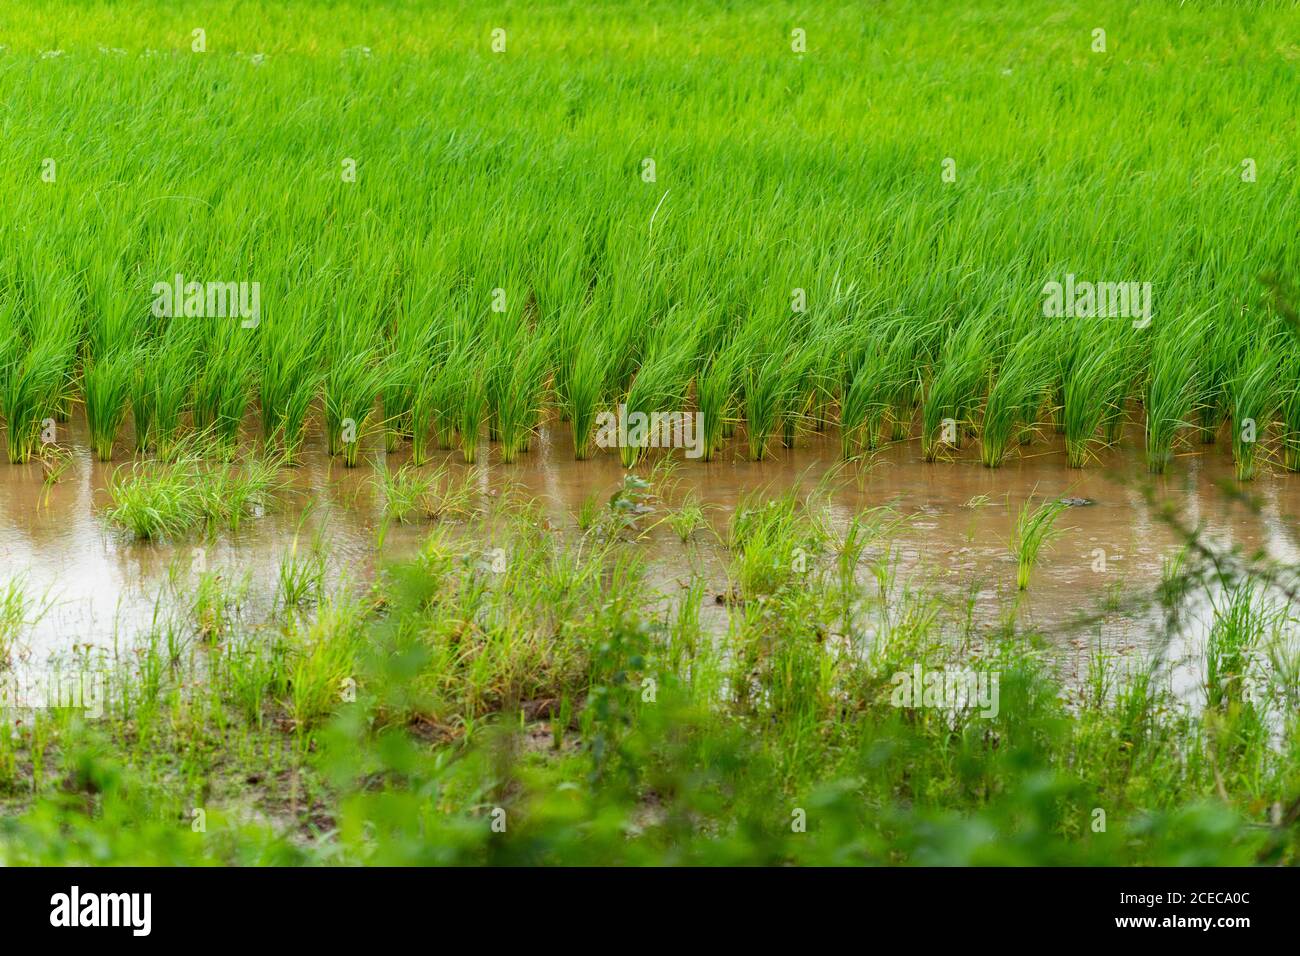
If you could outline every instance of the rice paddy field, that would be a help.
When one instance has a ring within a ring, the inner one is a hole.
[[[1300,9],[1294,3],[766,3],[78,2],[0,6],[0,864],[195,865],[1295,865],[1300,859],[1300,156]]]

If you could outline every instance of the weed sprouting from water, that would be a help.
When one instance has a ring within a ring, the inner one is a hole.
[[[137,538],[148,540],[179,538],[198,527],[237,529],[244,517],[263,512],[280,486],[279,474],[280,462],[276,460],[249,458],[239,462],[224,461],[209,467],[199,455],[186,453],[172,461],[147,460],[120,467],[109,476],[108,491],[111,503],[104,513],[110,522],[124,528]]]
[[[1016,521],[1011,550],[1017,561],[1017,587],[1021,592],[1028,589],[1032,573],[1044,548],[1064,532],[1054,526],[1057,520],[1067,506],[1059,500],[1046,501],[1036,507],[1028,499],[1021,507]]]

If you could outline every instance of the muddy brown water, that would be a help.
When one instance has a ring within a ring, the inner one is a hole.
[[[1016,512],[1027,498],[1079,497],[1096,503],[1066,510],[1057,524],[1067,530],[1042,557],[1017,613],[1022,623],[1048,633],[1067,678],[1078,678],[1094,641],[1123,654],[1153,650],[1159,630],[1155,611],[1117,610],[1087,628],[1073,627],[1077,619],[1124,597],[1151,593],[1160,580],[1162,563],[1180,544],[1147,505],[1139,486],[1146,481],[1139,431],[1084,470],[1068,469],[1059,439],[1028,446],[998,470],[983,468],[972,446],[944,462],[924,463],[916,441],[887,445],[869,465],[847,465],[829,487],[832,522],[840,527],[865,508],[890,507],[905,519],[892,540],[899,584],[928,592],[954,613],[988,626],[1002,618],[1015,593],[1015,564],[1009,549]],[[288,470],[292,492],[264,515],[247,519],[237,532],[170,543],[134,542],[102,518],[109,475],[122,461],[102,465],[89,453],[83,422],[76,418],[64,430],[75,460],[67,475],[46,494],[39,465],[0,465],[0,584],[19,576],[29,595],[46,598],[48,611],[18,641],[23,660],[35,665],[81,646],[119,649],[147,630],[166,594],[169,567],[192,568],[198,547],[209,568],[220,568],[228,581],[247,581],[249,608],[270,607],[279,562],[301,528],[325,527],[332,579],[364,580],[381,557],[412,551],[430,530],[428,524],[393,525],[377,547],[384,512],[368,461],[352,470],[326,455],[315,428],[298,467]],[[1266,472],[1248,488],[1262,506],[1257,514],[1231,502],[1218,485],[1233,476],[1226,446],[1189,447],[1153,486],[1220,545],[1263,550],[1282,560],[1297,560],[1300,476]],[[472,470],[484,500],[514,484],[539,501],[554,527],[576,531],[576,514],[586,497],[616,492],[626,474],[612,451],[585,462],[574,461],[568,427],[545,428],[516,464],[502,465],[492,452],[470,470],[453,452],[435,455],[461,474]],[[677,493],[694,490],[719,531],[746,496],[764,489],[781,491],[796,483],[810,490],[840,461],[836,433],[801,435],[795,449],[779,449],[765,463],[746,462],[739,442],[713,463],[682,460],[676,471]],[[727,556],[714,537],[701,531],[685,546],[663,525],[643,542],[651,583],[670,600],[691,573],[703,573],[718,593],[725,589]],[[1197,650],[1193,633],[1160,651],[1173,665]],[[706,599],[707,624],[725,628],[728,609]],[[405,450],[387,456],[377,447],[371,453],[395,468],[410,458]],[[1196,681],[1189,671],[1178,682]]]

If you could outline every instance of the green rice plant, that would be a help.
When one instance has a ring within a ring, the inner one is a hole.
[[[1198,322],[1196,333],[1202,338],[1197,358],[1197,370],[1193,406],[1197,415],[1197,430],[1202,444],[1214,444],[1221,425],[1230,413],[1229,390],[1232,376],[1239,362],[1238,349],[1241,326],[1230,320],[1216,322],[1212,321]]]
[[[501,384],[494,417],[497,425],[503,463],[514,463],[520,452],[526,450],[542,410],[542,393],[549,370],[548,360],[551,344],[548,336],[533,336],[524,343],[518,343],[507,361],[509,366],[500,374]]]
[[[426,514],[430,519],[437,520],[449,517],[465,519],[470,519],[480,514],[481,510],[479,501],[481,493],[478,482],[478,477],[471,472],[464,473],[458,478],[444,467],[439,468],[435,473],[433,490],[426,500]]]
[[[7,452],[10,463],[25,463],[32,459],[42,441],[42,436],[59,415],[59,409],[68,389],[66,343],[43,337],[26,348],[16,339],[10,341],[4,355],[4,366],[0,370],[0,407],[3,411],[7,426]]]
[[[164,320],[165,324],[143,337],[136,350],[137,367],[131,382],[129,399],[134,427],[134,447],[138,454],[156,448],[160,457],[168,457],[182,441],[184,417],[190,407],[202,329],[197,323],[180,320]]]
[[[1069,369],[1064,383],[1061,419],[1064,430],[1068,466],[1074,468],[1084,468],[1092,454],[1091,447],[1103,425],[1121,410],[1130,373],[1128,345],[1122,336],[1103,327],[1082,345]]]
[[[894,442],[908,439],[922,391],[923,367],[926,363],[925,343],[938,323],[915,323],[900,320],[891,325],[892,333],[887,353],[888,361],[883,373],[891,394],[891,408],[887,416],[891,430],[890,437]]]
[[[1104,440],[1107,445],[1112,447],[1119,444],[1129,420],[1128,411],[1136,362],[1130,353],[1128,362],[1116,367],[1114,375],[1108,377],[1108,389],[1105,401],[1107,409],[1102,425]]]
[[[787,357],[789,382],[789,387],[784,391],[785,401],[779,415],[782,448],[789,449],[795,447],[798,426],[808,419],[818,399],[818,383],[820,376],[817,370],[821,356],[821,339],[808,338],[802,347]]]
[[[110,476],[108,484],[110,503],[104,513],[109,521],[124,528],[137,538],[146,540],[175,539],[204,524],[210,529],[220,528],[237,529],[245,515],[260,513],[268,506],[272,495],[280,487],[278,460],[248,458],[239,462],[226,459],[211,467],[205,466],[197,444],[190,442],[181,446],[174,460],[146,460],[119,467]]]
[[[985,467],[996,468],[1002,464],[1012,441],[1018,438],[1018,429],[1034,423],[1025,419],[1030,410],[1036,408],[1048,386],[1051,367],[1040,341],[1027,335],[1013,346],[1003,361],[988,395],[982,422],[981,459]]]
[[[40,599],[35,599],[30,595],[26,575],[20,574],[8,578],[0,589],[0,674],[4,674],[13,664],[13,651],[24,630],[36,626],[53,605],[48,594]],[[0,680],[0,691],[4,683]]]
[[[841,606],[841,623],[846,632],[850,631],[853,625],[854,606],[860,597],[857,574],[867,548],[875,543],[888,538],[896,525],[896,521],[888,509],[878,508],[854,514],[836,542],[836,575]]]
[[[42,469],[42,506],[48,506],[51,493],[55,485],[61,482],[73,466],[74,456],[71,448],[55,443],[44,443],[39,453]]]
[[[283,461],[277,458],[260,458],[246,456],[239,461],[224,460],[217,465],[199,470],[194,481],[194,492],[199,513],[210,529],[220,527],[236,531],[245,516],[262,514],[269,506],[274,495],[281,487],[279,472]]]
[[[83,375],[86,420],[92,447],[100,461],[111,461],[116,437],[124,422],[129,409],[129,401],[137,358],[132,352],[122,349],[107,356],[89,361]]]
[[[756,361],[746,365],[741,374],[741,393],[750,460],[761,461],[766,457],[769,434],[775,425],[785,398],[780,392],[786,381],[783,374],[784,358],[779,355],[768,355]]]
[[[327,550],[322,531],[319,527],[312,537],[310,544],[303,548],[301,543],[305,525],[301,519],[289,548],[280,558],[277,568],[275,607],[284,612],[302,609],[321,602],[325,593],[325,578],[327,570]]]
[[[1067,506],[1059,500],[1047,501],[1035,508],[1027,499],[1019,510],[1012,541],[1011,550],[1017,562],[1017,587],[1021,592],[1028,589],[1032,573],[1036,566],[1042,550],[1063,533],[1063,529],[1057,529],[1054,524]]]
[[[246,599],[249,583],[247,575],[238,581],[229,582],[223,569],[208,569],[200,573],[185,596],[191,626],[197,638],[211,643],[229,637],[237,621],[240,608]]]
[[[100,461],[111,460],[114,443],[127,415],[131,386],[140,357],[136,352],[136,341],[142,323],[127,287],[122,262],[112,252],[104,252],[92,259],[86,275],[88,318],[82,385],[87,423],[92,447]]]
[[[871,511],[853,515],[840,538],[836,550],[836,568],[840,591],[846,595],[853,593],[856,589],[857,570],[866,548],[879,533],[876,517]]]
[[[1189,589],[1189,581],[1185,570],[1188,554],[1188,549],[1184,546],[1171,555],[1162,556],[1160,582],[1156,590],[1160,605],[1170,617],[1177,616]]]
[[[829,295],[829,307],[817,310],[803,338],[809,345],[806,379],[808,391],[807,401],[810,424],[817,433],[823,433],[832,422],[832,412],[842,394],[848,375],[851,339],[846,340],[843,329],[860,329],[872,321],[865,298],[852,285],[846,288],[838,285],[840,275],[836,272]]]
[[[1245,355],[1228,385],[1233,419],[1232,447],[1237,479],[1242,481],[1253,480],[1256,475],[1259,442],[1263,440],[1265,430],[1282,403],[1282,397],[1278,383],[1280,342],[1275,336],[1259,339]]]
[[[1063,435],[1065,431],[1064,409],[1066,384],[1073,376],[1074,366],[1085,353],[1081,333],[1084,328],[1096,328],[1094,324],[1081,322],[1077,320],[1066,325],[1060,332],[1051,360],[1056,369],[1050,385],[1045,407],[1051,419],[1054,433]]]
[[[153,421],[156,404],[157,385],[156,381],[159,365],[156,360],[150,360],[149,356],[158,354],[149,345],[143,345],[141,349],[142,360],[134,370],[129,386],[129,405],[134,428],[133,446],[137,454],[143,454],[151,447],[155,431]]]
[[[593,453],[594,429],[597,412],[606,398],[608,358],[603,343],[598,342],[574,349],[563,385],[558,387],[561,411],[572,427],[575,460],[587,460]]]
[[[598,492],[594,492],[585,496],[580,503],[576,516],[576,522],[580,530],[584,532],[592,530],[596,525],[604,509],[604,496]]]
[[[482,430],[488,419],[488,405],[487,390],[484,375],[479,371],[467,369],[457,369],[457,377],[449,377],[448,382],[456,382],[455,422],[459,436],[463,460],[467,464],[475,464]]]
[[[987,137],[986,175],[937,194],[897,175],[900,156],[867,158],[875,183],[841,180],[835,158],[797,142],[759,95],[737,107],[789,169],[780,189],[771,189],[771,169],[727,147],[701,163],[700,150],[717,139],[696,113],[678,130],[671,164],[697,178],[627,191],[602,157],[627,134],[599,116],[626,115],[628,88],[617,84],[597,93],[585,76],[548,84],[544,42],[538,74],[511,74],[520,96],[505,107],[520,135],[500,143],[484,133],[440,139],[424,127],[388,127],[389,156],[435,158],[404,180],[386,174],[376,189],[335,190],[278,159],[250,168],[217,151],[196,168],[178,133],[146,141],[160,160],[142,166],[136,146],[161,115],[139,63],[120,61],[122,79],[78,100],[72,113],[85,125],[123,109],[138,125],[86,137],[87,151],[117,158],[79,170],[78,192],[13,193],[4,218],[18,237],[0,275],[0,297],[11,301],[20,357],[44,336],[63,343],[52,417],[60,420],[80,396],[100,433],[119,425],[120,376],[108,345],[127,318],[135,354],[131,396],[138,448],[145,452],[172,430],[154,421],[178,390],[154,386],[173,366],[157,357],[176,326],[200,327],[185,383],[199,429],[237,436],[236,413],[256,388],[263,439],[294,455],[315,395],[329,376],[335,406],[352,356],[393,371],[376,391],[387,448],[410,438],[420,376],[460,347],[475,351],[487,393],[490,434],[518,411],[504,458],[525,450],[541,407],[512,349],[518,339],[553,335],[553,386],[565,419],[581,406],[584,419],[631,390],[640,369],[659,360],[666,326],[699,324],[681,380],[704,416],[706,455],[712,457],[741,417],[751,417],[751,455],[766,454],[769,439],[791,445],[804,421],[820,431],[839,404],[846,455],[907,435],[921,405],[923,454],[934,458],[936,429],[951,417],[963,441],[979,421],[992,462],[1030,435],[1026,407],[1013,414],[1001,365],[1026,332],[1005,333],[1025,313],[1027,278],[1078,268],[1083,275],[1141,276],[1161,291],[1161,325],[1186,332],[1189,303],[1217,302],[1209,345],[1199,354],[1189,415],[1207,439],[1230,410],[1227,388],[1255,308],[1256,277],[1285,251],[1277,230],[1297,202],[1286,190],[1258,189],[1216,204],[1208,177],[1176,190],[1168,177],[1139,197],[1133,167],[1095,160],[1114,117],[1074,115],[1067,130],[1075,162],[1048,167],[1004,136]],[[228,363],[214,317],[180,315],[161,323],[141,315],[151,281],[183,272],[192,279],[239,278],[253,262],[268,305],[246,368]],[[843,103],[848,133],[860,133],[862,93],[846,60],[795,85],[780,75],[743,76],[735,62],[699,78],[686,97],[729,97],[738,82]],[[438,106],[457,130],[478,130],[504,76],[481,74],[454,103],[436,70],[403,89]],[[1092,400],[1063,373],[1051,398],[1062,430],[1085,430],[1102,405],[1105,440],[1120,437],[1126,406],[1117,393]],[[292,122],[323,141],[347,140],[346,119],[327,94],[312,100]],[[1222,131],[1203,117],[1187,124],[1166,116],[1163,140],[1203,151],[1222,143]],[[396,66],[371,63],[368,75],[347,75],[357,102],[380,116],[393,105],[379,96]],[[892,94],[879,121],[905,128],[916,107],[916,92],[895,75],[871,87]],[[846,327],[871,336],[878,381],[827,345]],[[1189,226],[1178,243],[1136,242],[1156,201]],[[1126,93],[1148,111],[1188,82],[1167,59],[1156,85]],[[998,133],[1020,81],[1016,72],[974,123]],[[285,127],[273,109],[239,114],[238,131],[254,139]],[[451,402],[428,397],[440,444],[457,444]],[[563,187],[536,183],[540,153],[576,173]],[[33,117],[48,114],[49,104],[15,76],[10,93]],[[320,54],[345,39],[313,18],[305,48]],[[261,71],[223,75],[217,98],[249,93]],[[1153,381],[1145,339],[1136,339],[1129,385]],[[553,115],[522,108],[535,84],[556,91]],[[953,107],[983,96],[967,71],[953,89]],[[1091,430],[1067,441],[1076,464],[1097,446]],[[302,61],[259,90],[267,95],[301,80]],[[70,56],[58,63],[67,78],[82,81],[89,66]],[[186,88],[183,108],[206,109],[206,89]],[[980,324],[990,325],[982,354],[964,345]],[[588,422],[579,420],[574,453],[590,454]],[[1238,249],[1231,238],[1244,229],[1262,240]],[[486,306],[497,286],[510,293],[500,310]],[[840,10],[827,21],[854,30],[853,15]],[[455,229],[415,230],[412,222],[454,223]],[[1176,159],[1165,145],[1151,154],[1154,165]],[[1285,130],[1271,129],[1267,141],[1285,150]],[[291,208],[277,202],[286,188],[303,200]],[[804,217],[798,242],[787,231],[795,215]],[[1170,423],[1157,421],[1151,434],[1157,446]],[[718,363],[724,350],[739,357],[729,370]],[[138,48],[159,49],[142,27]],[[15,41],[10,50],[35,57],[34,47]],[[1042,110],[1028,128],[1048,134]],[[136,195],[119,187],[124,181],[148,185]],[[919,44],[917,61],[942,53]],[[791,285],[808,301],[792,310]],[[7,425],[15,435],[31,429],[27,420]],[[93,217],[78,209],[93,195]]]
[[[159,457],[168,458],[175,454],[183,439],[183,417],[189,406],[190,387],[195,368],[195,359],[191,341],[183,335],[169,341],[165,341],[154,365],[145,369],[149,389],[148,429],[142,429],[137,418],[136,440],[138,449],[145,447],[156,447]],[[133,402],[133,413],[138,406]]]
[[[838,395],[837,387],[842,377],[838,355],[820,350],[813,355],[813,360],[808,373],[809,389],[809,404],[808,417],[811,425],[816,433],[824,433],[832,421],[831,412]],[[822,341],[828,344],[833,340],[826,336]]]
[[[292,464],[299,454],[305,435],[306,418],[321,388],[323,378],[319,368],[315,326],[306,315],[296,315],[285,319],[278,316],[268,317],[261,329],[261,361],[258,378],[259,399],[263,440],[268,447],[277,446],[282,453],[286,464]]]
[[[361,647],[361,628],[362,608],[360,603],[343,596],[332,598],[318,607],[315,615],[308,624],[296,620],[286,636],[291,649],[286,704],[303,746],[310,740],[306,732],[338,707],[341,700],[339,690],[343,683],[357,673],[356,660]]]
[[[700,418],[702,452],[701,457],[703,461],[714,461],[719,452],[727,432],[727,425],[733,416],[736,393],[736,370],[740,360],[737,353],[732,347],[723,347],[711,355],[700,367],[695,380],[695,396]]]
[[[1267,682],[1269,695],[1276,699],[1282,711],[1294,713],[1300,706],[1300,650],[1283,615],[1274,612],[1270,617],[1270,634],[1260,655],[1263,659],[1261,669]]]
[[[960,444],[962,426],[972,420],[975,406],[982,394],[989,361],[989,326],[987,321],[972,319],[964,322],[953,330],[946,341],[922,407],[922,454],[926,461],[935,462],[944,444],[942,432],[945,420],[954,423],[955,443]]]
[[[359,450],[378,397],[387,379],[388,369],[373,348],[336,354],[329,359],[324,378],[324,407],[328,449],[331,456],[342,456],[345,466],[355,468]]]
[[[841,456],[846,460],[854,458],[864,448],[873,448],[876,444],[881,422],[889,407],[888,401],[883,397],[885,392],[881,371],[884,357],[878,342],[872,342],[847,365],[840,401]]]
[[[809,513],[795,486],[775,497],[766,497],[761,493],[750,493],[739,502],[729,524],[726,543],[732,557],[730,576],[741,597],[747,601],[762,595],[772,595],[806,575],[817,555],[821,553],[831,535],[822,522],[809,521]]]
[[[137,314],[157,279],[261,279],[267,308],[247,367],[223,381],[215,317],[144,318],[134,332],[131,404],[138,447],[222,484],[242,473],[228,446],[196,447],[190,411],[213,432],[236,421],[238,393],[259,395],[263,446],[293,452],[326,377],[354,356],[393,367],[364,409],[389,448],[416,438],[418,402],[432,440],[475,453],[483,424],[521,453],[547,400],[546,382],[509,425],[517,342],[555,335],[553,388],[562,414],[617,405],[671,351],[682,356],[668,399],[702,410],[712,456],[740,420],[748,379],[765,454],[840,413],[845,457],[922,430],[927,454],[945,417],[995,461],[1035,433],[1045,404],[1080,462],[1121,431],[1130,398],[1140,400],[1157,471],[1186,436],[1212,437],[1234,411],[1231,384],[1269,318],[1258,306],[1258,275],[1295,266],[1294,12],[1288,3],[1141,5],[1100,0],[1056,23],[1044,3],[962,6],[959,42],[948,4],[821,4],[789,17],[743,4],[680,6],[529,4],[506,55],[488,57],[476,4],[208,4],[222,31],[204,57],[182,56],[185,29],[143,0],[90,4],[51,0],[0,11],[6,176],[0,177],[0,304],[0,383],[57,381],[53,401],[4,424],[10,436],[93,403],[100,433],[113,424],[105,315],[122,289]],[[495,503],[489,520],[433,542],[363,584],[366,602],[326,598],[324,558],[288,589],[320,610],[265,622],[232,612],[205,578],[203,626],[222,642],[195,649],[166,615],[139,627],[124,613],[111,712],[94,727],[64,708],[37,713],[0,739],[1,863],[560,864],[687,863],[1046,865],[1295,864],[1295,703],[1259,719],[1240,685],[1265,666],[1224,604],[1206,666],[1220,706],[1198,706],[1105,658],[1082,703],[1023,638],[970,641],[929,585],[902,587],[898,542],[858,553],[867,533],[853,527],[833,563],[796,561],[822,518],[805,507],[745,515],[721,608],[710,568],[663,601],[619,536],[651,503],[630,484],[602,524],[577,543]],[[1085,370],[1093,336],[1044,337],[1033,286],[1070,271],[1083,280],[1142,278],[1156,290],[1156,327],[1098,319],[1127,342],[1126,361]],[[916,663],[1001,672],[1003,710],[991,718],[894,704],[890,676]],[[1018,388],[1008,356],[1033,337],[1054,368],[1045,397]],[[176,831],[197,793],[225,820],[216,839]],[[1126,19],[1135,26],[1106,57],[1087,52],[1087,30]],[[458,557],[499,532],[510,553],[504,573]],[[1163,355],[1196,330],[1188,315],[1214,303],[1212,346]],[[812,796],[815,825],[795,835],[778,818]],[[790,56],[786,21],[808,27],[815,56]],[[23,366],[43,341],[59,349],[49,376]],[[420,376],[402,356],[433,328]],[[1099,802],[1110,816],[1108,834],[1085,825]],[[507,809],[509,833],[487,826],[486,809]],[[984,347],[967,355],[964,341],[984,319]],[[1058,645],[1054,612],[1033,623]],[[238,822],[250,806],[269,809],[255,827]],[[370,56],[366,36],[400,38]]]
[[[273,688],[283,681],[284,651],[283,644],[267,645],[264,641],[245,639],[231,640],[225,650],[226,678],[232,700],[249,727],[260,730],[266,726],[267,701],[271,696]]]
[[[1163,332],[1152,346],[1152,357],[1146,389],[1145,451],[1148,471],[1159,474],[1165,471],[1172,456],[1174,443],[1180,428],[1184,427],[1191,412],[1194,392],[1195,353],[1198,343],[1195,337],[1184,337],[1181,332]]]
[[[224,457],[234,455],[238,443],[240,430],[253,386],[255,340],[249,331],[233,323],[227,323],[212,332],[207,358],[194,385],[193,422],[196,431],[215,440],[215,451]],[[155,424],[159,416],[155,413]]]
[[[750,461],[763,461],[767,456],[769,438],[792,413],[790,409],[798,395],[798,382],[806,365],[806,355],[791,356],[774,350],[764,352],[744,366],[741,372],[741,400],[746,426],[746,434]]]
[[[524,422],[532,417],[526,408],[519,409],[520,403],[527,404],[519,394],[518,388],[522,384],[514,379],[515,364],[519,356],[527,351],[535,330],[530,311],[530,296],[518,294],[525,281],[516,275],[513,263],[506,271],[507,277],[500,290],[503,294],[507,288],[515,291],[514,295],[507,296],[505,308],[492,308],[482,322],[477,337],[482,353],[481,359],[487,403],[488,440],[494,444],[501,440],[501,413],[508,405],[510,412],[518,416],[518,420],[511,423],[512,430],[518,431]],[[517,444],[520,438],[516,435],[513,443]]]
[[[1270,614],[1262,603],[1258,587],[1254,582],[1246,581],[1232,587],[1215,602],[1205,652],[1206,673],[1205,678],[1206,704],[1214,710],[1223,710],[1231,703],[1241,704],[1247,699],[1246,684],[1253,658],[1269,625]]]
[[[916,364],[919,332],[909,328],[908,322],[895,318],[883,322],[862,339],[852,330],[841,341],[829,340],[826,347],[844,354],[840,395],[841,454],[847,460],[853,458],[863,449],[873,450],[885,441],[905,439],[910,426],[921,373]]]
[[[412,408],[412,462],[418,465],[428,461],[427,446],[431,437],[440,450],[450,450],[456,446],[462,399],[460,388],[468,369],[465,359],[447,359],[434,369],[426,370],[417,389]]]
[[[551,385],[555,395],[561,421],[568,421],[571,398],[569,394],[570,379],[577,363],[584,353],[601,348],[603,340],[592,332],[588,325],[588,314],[580,303],[566,303],[550,320],[554,323],[550,327],[554,335],[553,371]]]
[[[656,413],[683,411],[691,365],[692,345],[689,341],[670,341],[675,337],[671,331],[665,335],[665,343],[638,368],[623,403],[627,417],[639,413],[645,416],[648,423]],[[628,441],[620,447],[620,459],[625,468],[632,468],[643,459],[649,446],[650,437],[648,433],[638,440],[630,427]]]
[[[1279,377],[1279,414],[1284,465],[1289,471],[1300,472],[1300,349],[1293,346],[1281,363],[1281,371]]]
[[[424,465],[429,459],[429,442],[434,430],[434,425],[437,413],[435,407],[437,392],[436,382],[441,375],[441,370],[434,370],[422,376],[412,398],[411,405],[409,431],[411,446],[411,463],[416,466]]]
[[[52,399],[52,417],[58,422],[69,421],[80,344],[85,333],[82,289],[77,278],[66,270],[53,254],[53,246],[43,243],[31,250],[31,259],[24,264],[27,271],[25,289],[34,347],[48,347],[59,367],[51,376]]]
[[[413,426],[412,415],[419,379],[428,365],[427,345],[414,337],[414,332],[399,336],[394,342],[390,353],[391,373],[380,394],[382,419],[384,423],[384,442],[386,452],[391,454],[399,449],[403,441],[411,438]]]

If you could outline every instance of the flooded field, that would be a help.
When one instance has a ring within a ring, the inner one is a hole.
[[[1232,481],[1232,465],[1221,446],[1202,446],[1180,456],[1168,475],[1151,479],[1132,441],[1106,451],[1092,468],[1069,469],[1060,441],[1029,445],[999,469],[984,468],[973,454],[956,452],[951,460],[925,463],[915,442],[891,443],[866,462],[841,463],[837,435],[811,433],[767,462],[747,461],[738,446],[711,463],[680,460],[651,490],[639,545],[647,561],[647,575],[669,609],[691,575],[702,575],[717,599],[705,603],[701,620],[717,631],[728,627],[726,530],[736,509],[793,488],[824,497],[833,530],[841,532],[853,516],[872,510],[893,529],[865,554],[858,576],[866,578],[868,562],[893,568],[893,587],[933,593],[953,620],[966,618],[978,628],[994,628],[1012,612],[1019,628],[1046,633],[1066,679],[1078,679],[1092,649],[1155,654],[1172,666],[1198,649],[1197,594],[1183,635],[1166,648],[1159,609],[1148,606],[1166,565],[1182,547],[1176,532],[1155,514],[1145,492],[1174,505],[1180,516],[1218,546],[1295,562],[1300,480],[1284,473],[1264,475],[1250,487],[1257,511],[1232,500],[1222,485]],[[433,526],[430,520],[388,521],[375,468],[401,469],[411,455],[373,447],[358,467],[349,468],[309,442],[297,466],[281,471],[286,486],[234,532],[195,534],[160,542],[136,541],[104,518],[109,478],[122,464],[96,462],[84,442],[84,425],[77,419],[68,426],[74,462],[59,482],[46,487],[40,464],[0,467],[0,584],[18,579],[43,611],[18,643],[19,658],[35,668],[76,648],[111,650],[129,645],[178,599],[169,581],[192,581],[199,571],[215,570],[236,591],[243,616],[257,621],[271,610],[279,565],[293,547],[322,540],[331,582],[365,585],[380,560],[413,554]],[[453,452],[436,452],[423,471],[445,467],[452,480],[467,482],[479,507],[511,492],[536,501],[555,534],[577,539],[579,514],[593,500],[603,506],[628,475],[613,453],[575,462],[567,429],[543,428],[531,451],[507,466],[491,454],[469,467]],[[1029,591],[1017,595],[1011,542],[1017,510],[1026,500],[1066,499],[1072,504],[1057,521],[1063,534],[1041,557]],[[686,500],[698,502],[707,521],[684,541],[663,521]],[[489,553],[495,542],[481,532],[461,541],[467,553]]]

